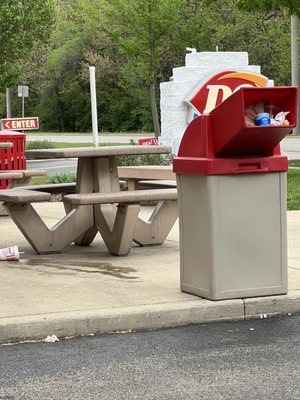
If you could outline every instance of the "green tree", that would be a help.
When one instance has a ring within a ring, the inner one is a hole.
[[[83,130],[90,129],[89,123],[90,117],[88,65],[96,65],[99,125],[102,129],[115,130],[130,130],[143,129],[152,130],[150,101],[149,90],[150,80],[148,64],[149,58],[142,41],[142,52],[137,49],[137,37],[135,37],[134,50],[131,42],[126,43],[130,48],[121,45],[114,24],[114,17],[108,30],[108,18],[115,12],[122,12],[109,4],[104,0],[67,0],[59,2],[57,9],[58,18],[57,29],[52,36],[50,50],[46,57],[44,66],[39,71],[44,77],[39,87],[42,99],[34,108],[43,115],[42,120],[50,121],[60,130]],[[162,74],[168,63],[174,66],[171,61],[167,61],[172,49],[176,46],[172,43],[165,47],[170,50],[161,54],[158,63],[155,49],[155,55],[152,59],[155,75],[151,82],[152,98],[156,108],[158,100],[157,89]],[[163,14],[161,24],[163,25],[167,17]],[[102,18],[106,15],[106,24]],[[171,4],[168,0],[170,13]],[[41,80],[35,78],[35,83]],[[164,50],[161,44],[160,51]],[[170,36],[164,37],[170,40]],[[157,107],[156,114],[158,119]]]
[[[160,133],[159,115],[157,106],[158,100],[157,92],[159,80],[160,80],[163,61],[167,54],[184,47],[183,43],[186,30],[187,3],[183,0],[116,0],[113,2],[107,1],[106,15],[107,19],[106,29],[113,41],[117,42],[121,52],[126,58],[126,62],[122,71],[124,87],[135,87],[137,92],[139,86],[147,86],[154,129],[155,135]]]
[[[224,0],[216,0],[207,2],[206,11],[207,12],[206,21],[211,23],[212,28],[204,30],[210,37],[211,42],[214,46],[212,51],[217,45],[220,51],[247,51],[251,64],[260,65],[263,74],[275,80],[275,85],[283,85],[290,84],[290,20],[286,11],[280,10],[270,13],[266,13],[260,10],[247,11],[237,8],[236,1],[226,0],[226,7],[224,7]],[[216,20],[215,24],[211,22]]]
[[[22,66],[24,73],[24,81],[30,85],[31,95],[27,102],[33,114],[39,115],[48,130],[86,131],[91,129],[90,95],[88,66],[96,65],[97,99],[99,126],[101,130],[117,131],[154,130],[159,133],[159,117],[157,107],[159,102],[158,89],[160,82],[168,80],[172,73],[172,68],[184,65],[185,47],[194,47],[199,51],[215,51],[217,45],[220,51],[248,51],[251,64],[259,64],[262,68],[262,73],[274,79],[276,84],[290,84],[290,45],[289,16],[287,10],[280,9],[272,12],[257,10],[247,11],[237,7],[237,0],[166,0],[162,1],[154,0],[58,0],[57,5],[57,27],[51,38],[50,46],[44,46],[28,60],[26,67]]]
[[[112,94],[112,88],[108,84],[113,83],[117,64],[114,59],[114,45],[107,39],[107,35],[101,29],[101,18],[95,18],[94,13],[99,10],[98,5],[101,3],[96,0],[92,2],[84,0],[66,0],[59,3],[57,7],[57,28],[51,39],[51,45],[40,73],[45,77],[38,88],[42,100],[35,106],[35,110],[40,113],[48,128],[63,131],[78,131],[91,129],[91,121],[89,89],[89,76],[88,65],[95,65],[97,73],[97,85],[98,107],[102,114],[106,112],[107,108],[103,101]]]
[[[0,5],[0,24],[1,28],[0,39],[0,48],[1,52],[0,67],[0,88],[1,90],[15,83],[20,71],[19,69],[21,61],[27,58],[31,52],[47,39],[53,27],[55,20],[55,12],[56,0],[45,0],[41,1],[31,0],[1,0]]]
[[[283,9],[288,10],[291,15],[295,15],[300,16],[300,0],[250,0],[252,1],[246,0],[238,0],[237,3],[238,7],[242,9],[242,10],[251,11],[255,10],[265,12],[279,11]]]
[[[88,62],[93,52],[97,52],[99,47],[95,39],[98,34],[99,22],[87,13],[86,6],[89,2],[82,0],[64,0],[58,2],[56,11],[57,15],[56,29],[51,36],[50,44],[40,49],[38,53],[31,57],[23,67],[23,76],[26,82],[30,85],[31,95],[28,101],[28,110],[34,115],[39,115],[42,129],[58,131],[83,131],[90,130],[91,126]],[[108,71],[113,70],[107,66]]]

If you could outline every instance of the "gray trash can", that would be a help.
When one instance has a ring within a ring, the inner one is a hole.
[[[231,96],[209,114],[200,116],[189,125],[181,142],[178,155],[174,160],[173,168],[177,178],[179,210],[180,248],[180,283],[182,291],[214,300],[282,294],[287,293],[287,238],[286,207],[286,172],[288,168],[287,158],[280,154],[279,142],[296,126],[297,88],[293,87],[276,88],[242,88]],[[261,102],[275,104],[280,110],[289,111],[289,126],[246,126],[245,121],[245,109],[250,103]]]

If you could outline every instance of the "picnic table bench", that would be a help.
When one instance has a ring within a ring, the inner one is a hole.
[[[163,243],[172,226],[177,218],[177,189],[155,189],[112,192],[72,194],[64,196],[63,201],[71,205],[67,214],[53,229],[49,230],[35,211],[31,203],[49,201],[51,197],[50,193],[15,187],[15,188],[0,191],[0,199],[8,210],[11,217],[35,250],[39,253],[48,253],[50,248],[52,253],[60,251],[94,225],[99,231],[109,251],[115,255],[127,255],[130,251],[133,240],[142,245]],[[143,221],[137,218],[140,211],[140,203],[148,201],[168,201],[174,204],[163,203],[167,207],[172,207],[173,211],[168,219],[164,218],[163,224],[158,214],[148,225],[152,225],[151,230],[143,231]],[[86,222],[86,214],[80,219],[82,223],[73,224],[70,216],[80,209],[84,209],[83,205],[118,204],[115,218],[112,225],[105,220],[100,208],[95,209],[95,218],[90,218],[88,226]],[[59,235],[54,235],[54,231],[60,231]]]
[[[32,177],[43,176],[44,176],[48,173],[44,170],[34,169],[30,170],[4,170],[0,171],[0,179],[12,180],[9,186],[10,188],[18,186],[30,184],[29,183]]]
[[[5,180],[10,179],[21,179],[23,178],[23,174],[22,172],[8,171],[6,172],[0,172],[0,180],[5,179]]]
[[[7,180],[6,185],[9,189],[2,189],[1,188],[0,193],[4,190],[12,190],[12,188],[24,185],[29,185],[30,181],[33,176],[41,176],[46,175],[46,171],[38,170],[2,170],[4,171],[0,171],[0,180],[5,180],[6,182]],[[0,216],[5,216],[8,214],[6,209],[4,208],[3,203],[0,199]]]
[[[19,170],[21,169],[16,170],[0,169],[0,180],[6,180],[7,182],[2,186],[11,188],[17,186],[28,185],[32,177],[37,176],[42,176],[46,175],[46,171],[38,169],[26,170]],[[13,148],[13,143],[9,142],[0,142],[0,150],[4,150]],[[2,206],[0,202],[0,215],[6,215],[6,213]]]
[[[95,222],[95,226],[100,233],[107,247],[112,254],[119,255],[124,255],[129,254],[133,241],[142,246],[163,243],[177,218],[177,189],[150,189],[148,190],[136,190],[113,192],[89,193],[73,194],[64,196],[63,200],[65,204],[71,204],[72,208],[90,205],[94,205]],[[156,210],[148,221],[143,221],[139,216],[141,205],[153,201],[158,203]],[[102,209],[98,206],[106,204],[117,205],[115,208],[116,213],[113,221],[106,220]]]
[[[119,178],[127,181],[128,186],[128,190],[133,190],[145,185],[145,180],[149,182],[148,186],[154,186],[159,187],[159,184],[163,181],[170,182],[170,186],[175,187],[171,184],[176,183],[176,175],[172,170],[172,166],[150,165],[143,166],[130,166],[118,167]]]

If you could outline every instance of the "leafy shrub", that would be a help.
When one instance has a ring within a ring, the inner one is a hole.
[[[152,165],[171,165],[173,160],[174,156],[173,154],[162,154],[164,155],[158,154],[148,154],[144,155],[138,155],[122,156],[117,158],[118,166],[131,166]]]
[[[76,174],[68,173],[61,173],[51,176],[47,176],[33,177],[31,180],[30,184],[33,185],[55,184],[62,183],[71,183],[76,181]]]
[[[41,185],[54,183],[52,181],[52,176],[39,176],[37,177],[32,177],[30,181],[30,185]]]
[[[60,173],[53,176],[51,180],[53,181],[51,183],[57,184],[62,183],[71,183],[76,181],[76,174],[68,172],[66,173]]]
[[[47,140],[36,140],[34,141],[30,141],[26,143],[26,148],[27,150],[38,149],[48,149],[53,148],[55,147],[53,143]]]

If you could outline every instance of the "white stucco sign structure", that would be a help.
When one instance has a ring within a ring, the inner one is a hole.
[[[260,66],[248,64],[248,52],[198,52],[194,51],[186,55],[186,65],[182,67],[174,68],[173,75],[168,82],[161,83],[160,87],[161,99],[160,97],[161,117],[161,132],[160,143],[166,145],[172,146],[174,154],[177,154],[179,144],[187,126],[193,118],[201,114],[209,112],[229,96],[241,87],[248,86],[262,87],[265,86],[273,86],[273,82],[264,76],[260,74]]]

